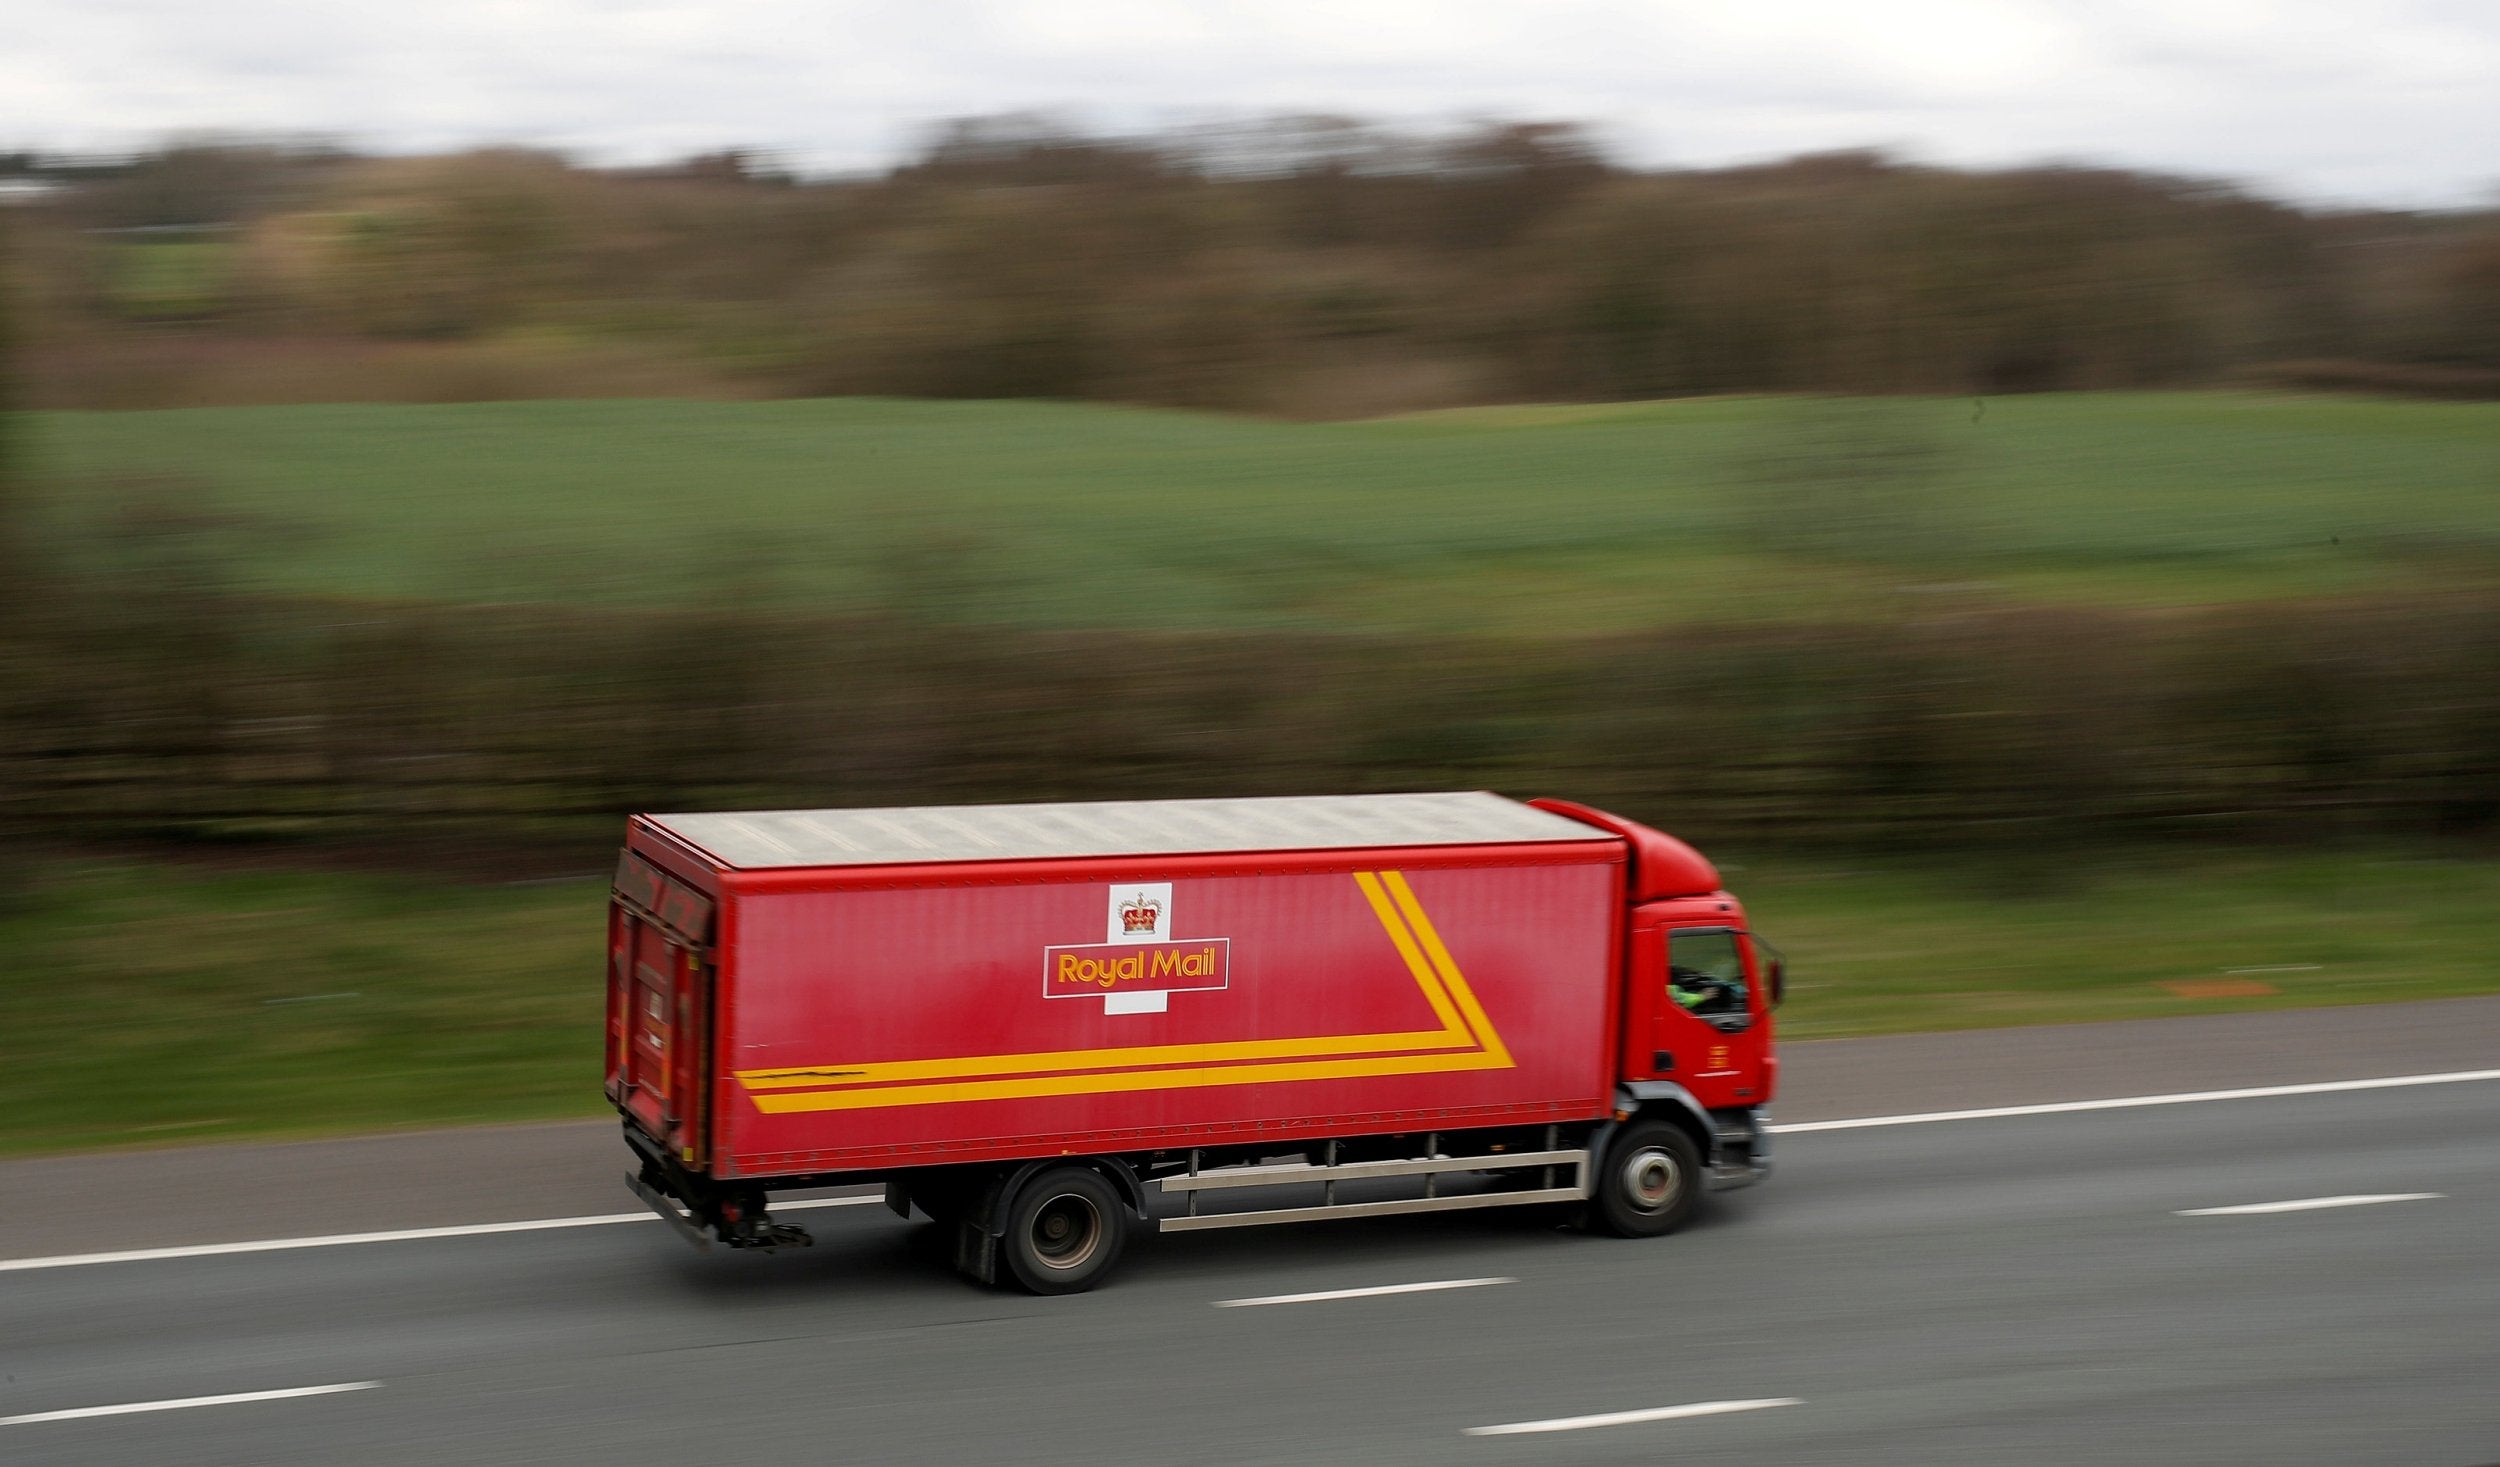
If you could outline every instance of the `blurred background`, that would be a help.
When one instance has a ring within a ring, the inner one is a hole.
[[[0,131],[8,408],[0,441],[0,1149],[21,1151],[598,1112],[602,870],[629,811],[1488,788],[1590,801],[1678,832],[1717,856],[1800,975],[1782,1029],[1798,1038],[2491,992],[2500,869],[2500,202],[2405,111],[2500,46],[2487,23],[2352,61],[2304,133],[2288,82],[2243,74],[2266,108],[2150,144],[2141,116],[2212,79],[2155,77],[2145,105],[2043,115],[1875,57],[1876,72],[1954,114],[1833,106],[1733,72],[1660,134],[1637,78],[1506,92],[1435,52],[1377,81],[1333,65],[1333,33],[1245,57],[1217,116],[1155,107],[1205,56],[1149,85],[1123,21],[1095,17],[1108,71],[885,73],[884,132],[842,131],[843,99],[767,115],[690,84],[643,128],[525,68],[470,89],[458,121],[408,122],[408,86],[271,106],[251,38],[181,55],[188,86],[116,93],[90,38]],[[2061,75],[1980,47],[1957,76]],[[380,42],[359,37],[317,61],[351,79]],[[962,45],[1008,68],[1017,50],[974,25]],[[2339,120],[2373,96],[2397,114],[2377,133]],[[797,98],[807,47],[763,87]],[[1605,47],[1549,21],[1556,54]]]

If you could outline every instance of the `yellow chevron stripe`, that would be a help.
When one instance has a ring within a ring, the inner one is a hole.
[[[1383,872],[1383,878],[1394,900],[1412,923],[1437,973],[1444,980],[1483,1047],[1500,1058],[1502,1068],[1511,1065],[1508,1051],[1403,876],[1398,871]]]
[[[1445,1032],[1473,1043],[1475,1038],[1465,1029],[1442,984],[1438,965],[1430,964],[1408,932],[1407,922],[1401,919],[1402,907],[1385,887],[1380,877],[1371,872],[1356,872],[1355,878],[1381,923],[1425,995]],[[1397,880],[1396,873],[1389,873],[1390,880]]]
[[[850,1087],[929,1080],[990,1077],[1137,1066],[1183,1065],[1290,1058],[1319,1058],[1404,1051],[1483,1047],[1450,999],[1436,966],[1408,933],[1399,908],[1374,873],[1360,872],[1355,877],[1442,1026],[1441,1030],[1057,1051],[741,1071],[736,1076],[749,1091],[841,1085]],[[1456,971],[1442,950],[1443,971]]]
[[[769,1113],[791,1113],[1068,1095],[1224,1086],[1512,1067],[1508,1056],[1475,1050],[1452,1054],[1412,1055],[1187,1069],[1134,1070],[1108,1073],[1055,1075],[1020,1079],[970,1080],[938,1084],[766,1094],[752,1097],[758,1108]]]
[[[1354,872],[1355,879],[1443,1028],[1431,1031],[1126,1047],[742,1071],[736,1075],[759,1109],[774,1114],[1093,1093],[1104,1093],[1512,1067],[1513,1059],[1401,873]]]
[[[1176,1065],[1353,1055],[1388,1052],[1478,1047],[1470,1034],[1461,1028],[1447,1030],[1058,1051],[746,1072],[737,1075],[749,1090],[762,1091],[825,1085],[859,1086],[945,1079],[991,1077],[1157,1065]]]

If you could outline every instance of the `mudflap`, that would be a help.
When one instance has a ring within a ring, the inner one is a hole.
[[[1030,1163],[1012,1173],[1000,1172],[990,1176],[957,1223],[954,1268],[964,1276],[985,1285],[997,1284],[999,1246],[1003,1233],[1002,1207],[1014,1184],[1019,1184],[1032,1167]]]

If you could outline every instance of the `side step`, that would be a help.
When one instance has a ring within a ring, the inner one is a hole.
[[[1164,1191],[1188,1194],[1189,1214],[1158,1220],[1158,1231],[1179,1232],[1358,1217],[1579,1201],[1588,1197],[1591,1156],[1584,1150],[1557,1150],[1332,1164],[1294,1164],[1237,1168],[1161,1178],[1156,1184]],[[1196,1212],[1198,1195],[1209,1191],[1315,1182],[1325,1184],[1324,1202],[1316,1206],[1205,1214]],[[1441,1174],[1516,1171],[1540,1167],[1548,1169],[1545,1186],[1527,1190],[1436,1196],[1435,1184]],[[1425,1179],[1424,1196],[1344,1203],[1334,1201],[1334,1184],[1340,1181],[1419,1176]],[[1571,1185],[1556,1186],[1550,1169],[1566,1165],[1574,1170]]]
[[[1332,1218],[1387,1215],[1585,1200],[1586,1194],[1579,1186],[1519,1192],[1503,1192],[1408,1199],[1164,1218],[1158,1224],[1160,1231],[1190,1231],[1321,1220]]]

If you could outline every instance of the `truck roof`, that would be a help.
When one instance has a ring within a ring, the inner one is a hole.
[[[642,818],[734,869],[911,863],[1608,840],[1607,831],[1488,792],[661,814]]]

